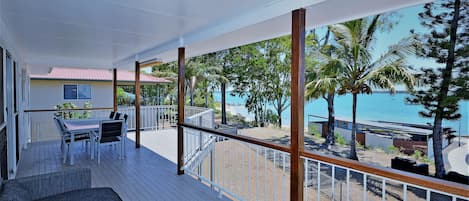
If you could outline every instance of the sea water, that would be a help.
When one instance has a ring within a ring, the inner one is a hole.
[[[423,124],[433,123],[433,119],[428,118],[424,118],[419,115],[419,111],[423,111],[423,106],[419,105],[414,105],[406,103],[405,98],[411,96],[407,93],[400,93],[392,94],[379,92],[370,95],[362,94],[358,95],[357,100],[357,120],[387,121],[408,123]],[[444,127],[450,127],[456,131],[455,135],[469,135],[469,101],[461,101],[459,111],[463,117],[458,120],[442,122]],[[342,96],[336,96],[334,105],[336,118],[352,119],[352,97],[350,93]],[[308,115],[314,115],[327,117],[327,102],[321,98],[311,101],[305,102],[305,122],[308,121]],[[249,113],[245,107],[246,97],[233,96],[228,91],[226,94],[226,102],[234,108],[236,112],[250,119],[253,119],[253,114]],[[282,123],[285,127],[290,125],[290,106],[282,114]],[[221,102],[221,92],[215,92],[214,97],[215,101]],[[273,106],[268,107],[274,111]]]

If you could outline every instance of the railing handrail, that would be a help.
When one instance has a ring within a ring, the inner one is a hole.
[[[23,111],[28,113],[35,112],[49,112],[68,111],[74,111],[93,110],[113,110],[113,107],[98,107],[96,108],[78,108],[60,109],[62,110],[56,109],[24,109]],[[155,105],[151,106],[140,106],[143,107],[157,107],[155,108],[162,107],[174,107],[177,105]],[[135,106],[118,106],[118,108],[135,108]],[[198,109],[201,107],[195,107],[194,108]],[[192,107],[194,106],[190,106],[188,107]]]
[[[144,106],[139,106],[142,108],[155,108],[170,107],[175,107],[178,105],[146,105]],[[118,106],[118,108],[135,108],[135,106]]]
[[[113,110],[113,107],[102,107],[98,108],[83,108],[65,109],[32,109],[28,109],[22,110],[27,113],[38,112],[52,112],[69,111],[75,111],[92,110]]]
[[[209,108],[204,108],[207,110],[197,113],[196,113],[188,117],[185,118],[187,119],[191,119],[201,116],[205,115],[205,114],[213,112],[213,110]]]
[[[409,173],[404,171],[391,169],[368,164],[364,164],[357,161],[339,157],[305,151],[301,151],[300,154],[302,157],[309,158],[335,165],[341,166],[355,170],[358,172],[362,172],[375,175],[410,184],[440,191],[464,197],[469,197],[469,186],[462,184],[420,175]],[[290,147],[247,136],[235,135],[212,129],[201,127],[186,123],[177,125],[184,127],[194,129],[205,132],[237,140],[244,142],[261,146],[285,152],[290,153]]]
[[[187,128],[194,129],[208,133],[209,133],[237,140],[244,142],[257,145],[262,146],[284,152],[290,153],[290,147],[288,146],[278,144],[274,143],[264,140],[258,139],[251,137],[247,136],[230,134],[225,132],[213,129],[196,126],[192,124],[184,123],[180,124],[177,125],[180,126]]]
[[[355,170],[358,172],[362,172],[375,175],[405,183],[408,183],[417,186],[421,186],[427,188],[432,189],[465,197],[469,197],[469,186],[467,185],[457,183],[425,176],[415,174],[399,170],[381,167],[374,165],[361,163],[357,161],[352,160],[335,156],[318,153],[313,153],[309,151],[301,151],[300,154],[303,157],[312,159],[331,164],[340,166]]]

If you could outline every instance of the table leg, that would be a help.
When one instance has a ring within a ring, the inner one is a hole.
[[[126,146],[128,137],[127,139],[127,130],[126,133],[124,135],[124,157],[127,157]]]
[[[91,149],[90,147],[91,151],[90,149],[91,153],[91,160],[95,159],[94,158],[95,150],[95,140],[96,142],[94,132],[90,132],[90,143]]]
[[[74,140],[75,135],[72,131],[71,133],[70,144],[69,151],[70,165],[73,165],[74,163],[74,152],[73,154],[74,148],[74,144],[75,138]]]

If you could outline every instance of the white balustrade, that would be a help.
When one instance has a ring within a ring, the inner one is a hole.
[[[304,159],[305,171],[304,200],[342,200],[346,201],[353,200],[361,200],[365,201],[370,200],[413,200],[442,201],[446,200],[450,201],[455,200],[467,201],[469,198],[456,195],[434,189],[412,184],[410,182],[400,181],[393,179],[354,169],[309,158],[301,157]]]
[[[218,136],[194,129],[184,128],[184,136],[185,140],[184,147],[185,150],[194,150],[193,146],[197,146],[201,139],[215,139],[212,141],[206,141],[211,145],[202,146],[202,150],[195,153],[201,157],[192,156],[192,160],[185,160],[184,172],[190,175],[201,181],[219,192],[220,196],[224,196],[236,200],[288,200],[288,189],[287,191],[290,171],[289,153],[225,137]],[[188,155],[190,151],[184,153]]]

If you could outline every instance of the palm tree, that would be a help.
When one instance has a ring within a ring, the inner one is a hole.
[[[307,36],[309,42],[307,44],[309,47],[308,51],[312,59],[307,60],[308,65],[306,69],[307,73],[306,77],[307,83],[305,87],[305,97],[307,101],[317,99],[322,97],[327,102],[328,108],[328,119],[326,140],[323,145],[327,148],[335,144],[335,138],[334,134],[335,124],[334,99],[341,79],[339,70],[342,68],[341,64],[333,53],[335,47],[329,44],[330,30],[328,29],[324,38],[324,43],[320,46],[321,41],[319,41],[316,34],[313,32]]]
[[[217,87],[219,82],[227,82],[227,78],[223,77],[223,69],[214,62],[215,58],[213,53],[209,54],[200,56],[189,59],[186,70],[185,77],[186,86],[188,90],[190,97],[190,105],[194,107],[194,100],[195,90],[197,86],[201,87],[200,92],[204,97],[205,103],[205,107],[208,107],[208,98],[212,90]]]
[[[223,76],[222,67],[218,66],[215,60],[214,53],[195,57],[188,59],[186,66],[185,79],[186,93],[189,93],[189,101],[191,106],[194,106],[194,101],[197,87],[201,88],[199,92],[204,96],[205,102],[205,107],[208,107],[208,98],[211,92],[216,87],[218,82],[227,83],[227,78]],[[153,75],[165,78],[172,81],[172,83],[167,85],[166,92],[167,90],[170,97],[177,92],[177,65],[175,62],[171,62],[158,65],[153,67]]]
[[[371,94],[374,89],[386,89],[394,93],[396,84],[405,84],[409,89],[414,85],[415,79],[410,68],[405,62],[405,56],[414,53],[414,46],[413,37],[405,38],[398,43],[389,47],[387,51],[374,61],[372,57],[371,53],[377,32],[383,24],[379,14],[371,18],[364,18],[330,26],[329,28],[334,35],[337,48],[336,51],[339,57],[342,68],[338,69],[341,75],[340,84],[337,94],[351,93],[353,98],[352,113],[352,126],[350,159],[358,160],[356,149],[356,119],[357,95],[361,93],[367,94]]]
[[[226,109],[226,91],[227,83],[229,82],[227,78],[229,73],[228,72],[228,68],[232,66],[230,61],[232,57],[232,50],[230,49],[220,51],[216,52],[215,57],[215,63],[221,66],[222,70],[222,74],[225,79],[226,77],[226,80],[220,82],[221,100],[221,124],[227,124]]]
[[[311,100],[316,99],[321,97],[327,101],[328,109],[328,129],[324,146],[328,147],[335,144],[334,127],[335,118],[334,105],[334,99],[342,78],[338,71],[340,70],[341,66],[338,62],[330,57],[326,57],[331,59],[325,63],[321,63],[319,67],[313,69],[309,69],[308,76],[307,80],[311,80],[306,84],[305,89],[305,96],[306,100]]]
[[[171,83],[166,84],[162,85],[162,87],[166,97],[163,99],[169,98],[169,105],[173,104],[173,99],[177,94],[177,80],[178,76],[177,71],[177,66],[176,62],[168,62],[170,63],[165,63],[154,66],[153,67],[152,74],[155,76],[164,78],[171,81]]]

